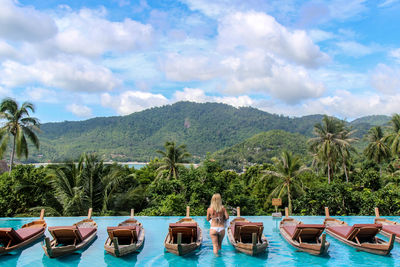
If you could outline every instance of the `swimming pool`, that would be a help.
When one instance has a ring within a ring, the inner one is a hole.
[[[146,231],[146,238],[144,247],[139,254],[134,254],[121,258],[116,258],[104,252],[104,243],[107,237],[106,227],[115,225],[129,217],[92,217],[98,224],[98,237],[90,247],[79,253],[55,259],[48,258],[41,247],[41,241],[35,243],[26,249],[12,252],[6,255],[0,255],[0,266],[86,266],[158,266],[249,266],[368,266],[400,266],[400,244],[396,243],[391,253],[387,256],[374,255],[364,252],[357,252],[354,248],[347,246],[327,235],[327,239],[331,244],[328,255],[323,257],[313,256],[303,252],[298,252],[281,238],[279,231],[279,220],[273,219],[269,216],[245,216],[253,221],[260,221],[264,223],[264,234],[268,237],[269,247],[266,253],[253,257],[241,253],[237,253],[227,239],[223,241],[221,257],[215,257],[212,251],[212,246],[208,231],[209,224],[204,217],[193,217],[203,230],[203,245],[199,250],[185,257],[181,257],[165,252],[163,243],[168,229],[168,224],[176,221],[183,217],[142,217],[138,216],[137,219],[142,222]],[[70,225],[82,219],[82,217],[46,217],[47,226]],[[19,228],[24,224],[33,220],[32,218],[0,218],[0,227],[12,227]],[[350,224],[359,223],[373,223],[374,216],[352,216],[339,218]],[[306,223],[323,223],[323,217],[311,216],[299,217],[294,215],[293,217]],[[392,220],[400,221],[400,217],[386,217]],[[49,236],[47,230],[45,235]]]

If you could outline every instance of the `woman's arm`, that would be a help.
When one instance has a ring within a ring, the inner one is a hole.
[[[209,221],[210,221],[211,218],[209,208],[207,210],[207,215],[206,220]]]
[[[225,208],[224,206],[224,210],[225,220],[228,220],[229,218],[229,214],[228,214],[226,209]]]

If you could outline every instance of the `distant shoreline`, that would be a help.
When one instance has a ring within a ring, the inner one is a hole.
[[[113,164],[115,163],[123,165],[146,165],[150,162],[135,162],[137,161],[129,162],[122,162],[106,161],[108,162],[104,162],[104,164]],[[20,164],[27,165],[44,166],[55,164],[65,164],[61,162],[55,162],[53,163],[22,163]]]
[[[122,162],[106,161],[108,162],[104,162],[104,164],[112,164],[116,163],[120,165],[146,165],[150,162],[140,162],[134,161],[126,162]],[[24,165],[28,165],[43,166],[52,165],[65,164],[63,163],[20,163]],[[188,166],[192,165],[197,168],[200,165],[197,163],[185,163],[184,165]]]

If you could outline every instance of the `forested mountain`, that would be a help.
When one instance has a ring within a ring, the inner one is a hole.
[[[283,150],[291,151],[296,154],[302,155],[304,161],[311,160],[311,156],[307,151],[307,137],[298,133],[291,133],[281,130],[271,130],[271,131],[260,133],[238,144],[214,153],[213,158],[219,162],[224,169],[233,169],[240,172],[244,167],[256,163],[260,164],[267,163],[272,163],[271,158],[274,157],[278,157]]]
[[[390,118],[389,116],[381,115],[373,115],[371,116],[367,116],[356,119],[350,122],[350,125],[355,129],[357,129],[357,132],[355,134],[358,138],[362,138],[368,131],[368,130],[374,126],[385,126],[389,124]]]
[[[204,157],[207,152],[214,152],[237,144],[259,133],[275,129],[284,130],[293,133],[297,133],[307,136],[311,136],[313,127],[316,123],[321,121],[323,115],[315,115],[293,118],[281,115],[272,114],[250,107],[236,108],[225,104],[213,103],[178,102],[172,105],[153,108],[131,114],[126,116],[102,117],[82,121],[51,123],[46,123],[41,126],[41,132],[39,136],[41,144],[40,151],[31,150],[29,162],[64,161],[68,159],[77,159],[82,152],[97,152],[104,160],[112,160],[125,161],[132,160],[147,161],[156,156],[156,150],[161,149],[165,141],[172,140],[180,144],[185,143],[189,152],[194,156],[193,160],[197,161]],[[355,123],[355,127],[360,124]]]

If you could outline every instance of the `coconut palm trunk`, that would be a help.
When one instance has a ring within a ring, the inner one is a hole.
[[[14,158],[15,150],[16,142],[16,138],[14,134],[13,136],[13,144],[11,153],[10,158],[9,174],[10,172],[11,174]]]
[[[292,214],[292,210],[291,195],[290,188],[290,184],[288,181],[287,186],[288,202],[289,213]]]
[[[330,168],[330,164],[328,162],[328,184],[330,184],[331,178],[330,174],[331,174]]]
[[[345,163],[345,159],[343,159],[343,167],[346,179],[347,184],[349,181],[349,180],[346,164]]]

